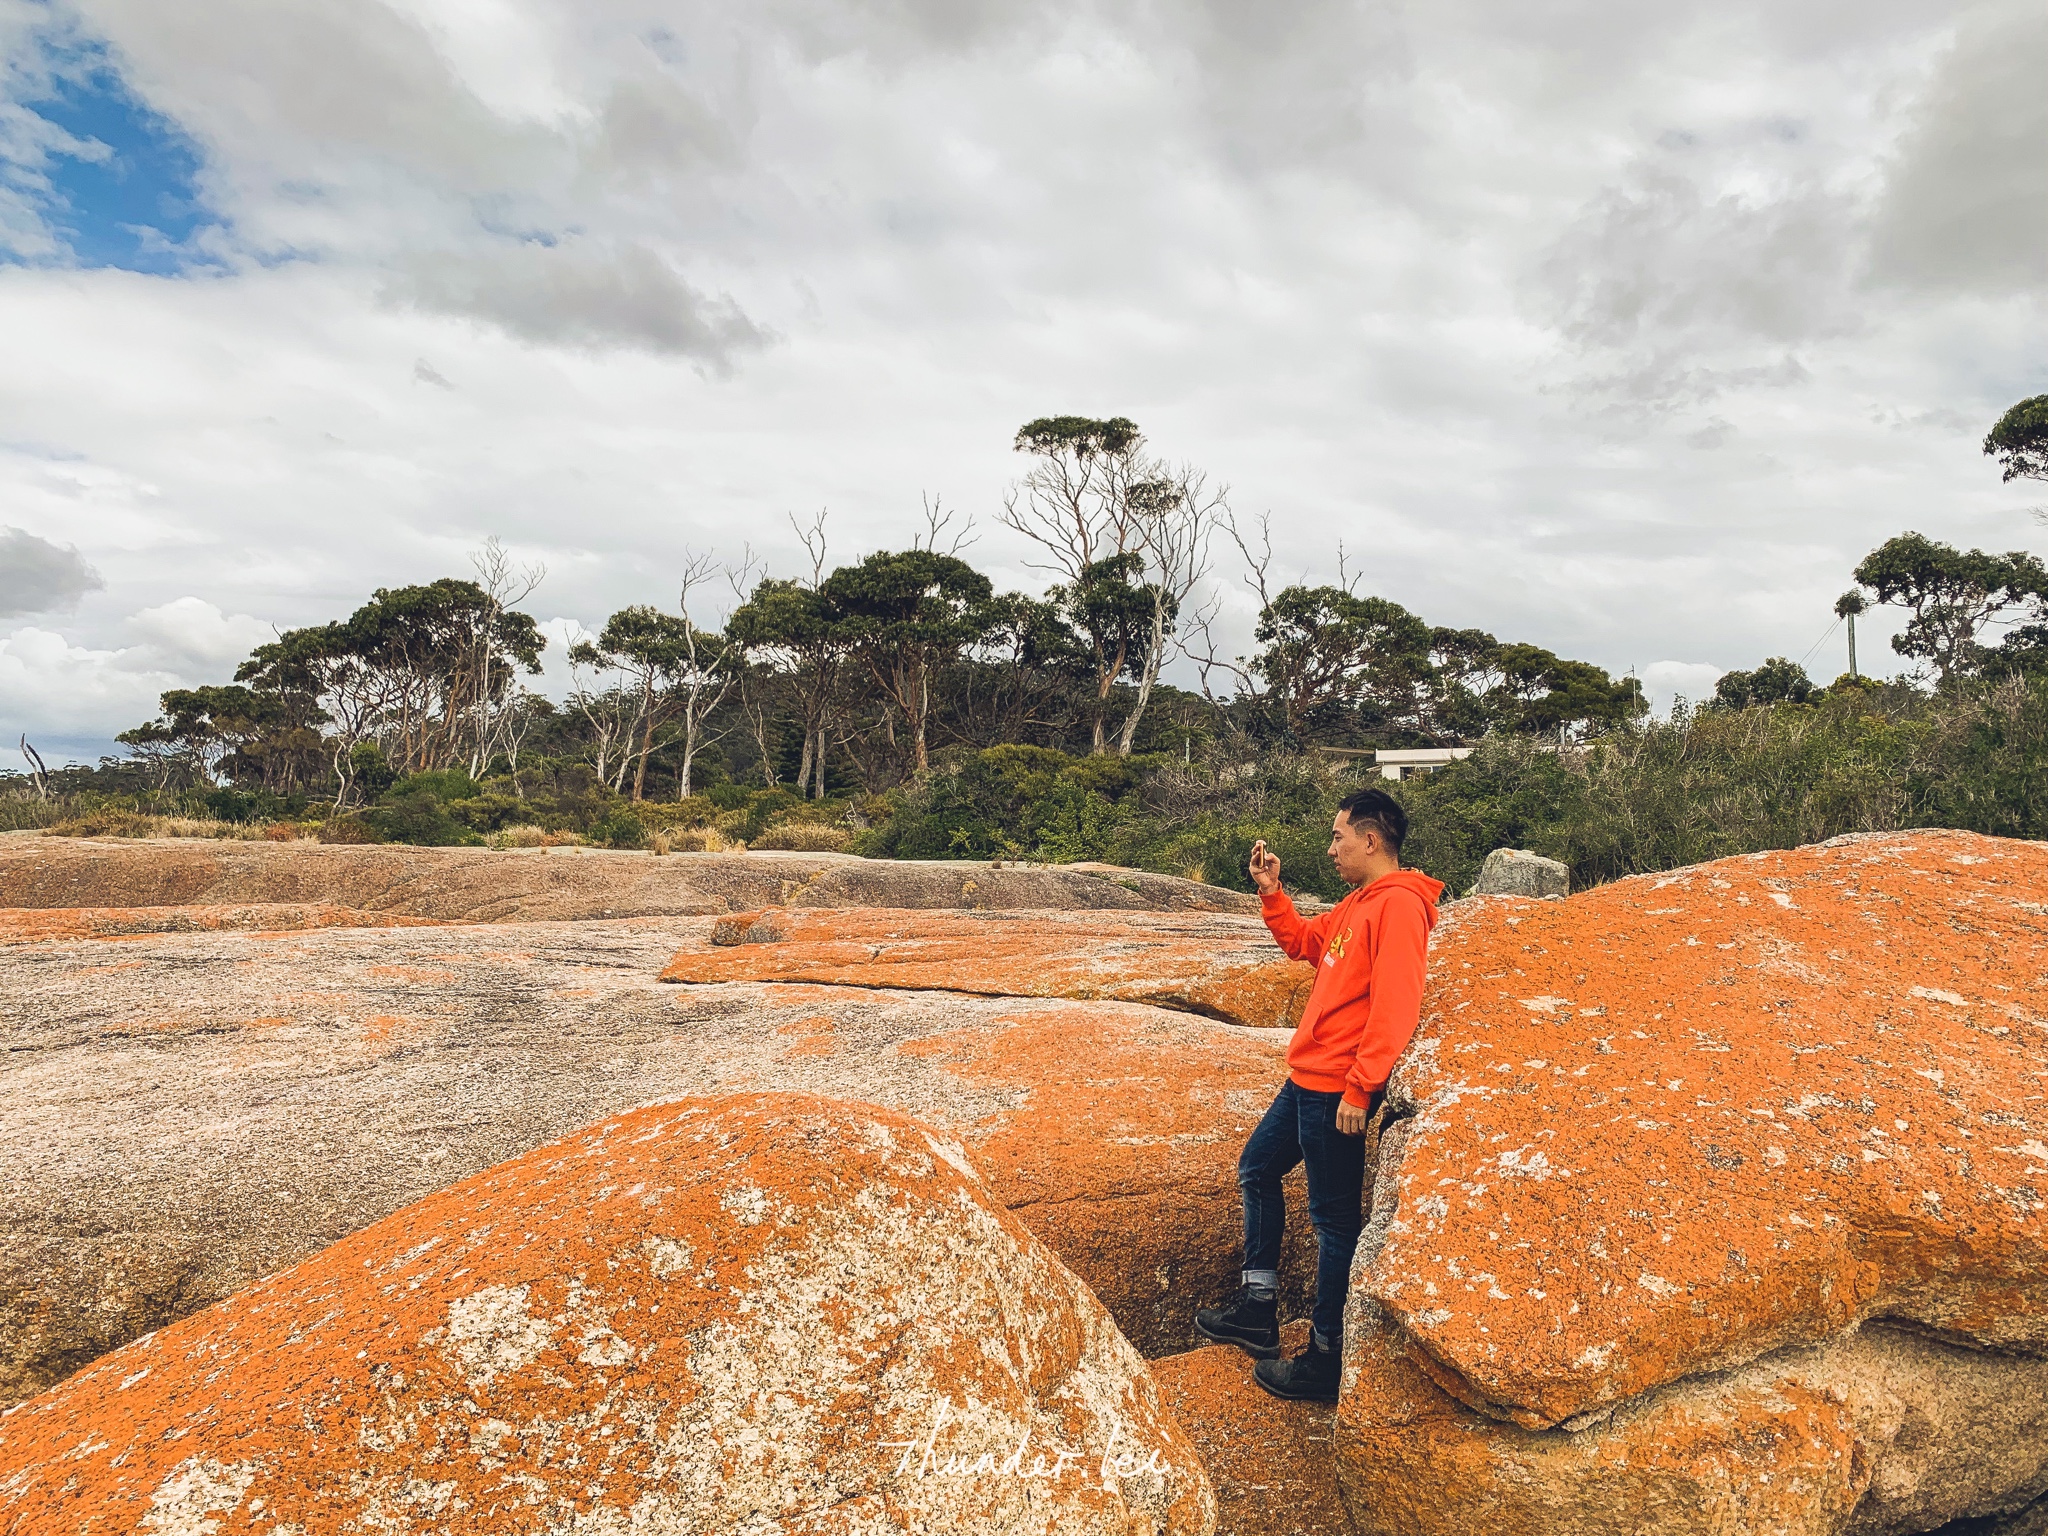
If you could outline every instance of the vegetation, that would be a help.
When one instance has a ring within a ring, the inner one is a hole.
[[[1822,689],[1787,657],[1723,675],[1713,700],[1650,721],[1636,681],[1480,630],[1440,627],[1347,578],[1270,589],[1267,525],[1240,526],[1199,471],[1152,458],[1131,421],[1057,417],[1027,423],[1015,440],[1028,465],[1000,519],[1033,542],[1052,581],[1043,596],[1001,591],[963,555],[968,532],[934,504],[911,546],[832,566],[822,517],[799,530],[811,568],[793,577],[689,558],[674,611],[635,603],[570,647],[571,687],[560,703],[529,690],[546,642],[522,603],[544,573],[514,570],[495,541],[477,555],[475,577],[378,590],[352,615],[260,646],[228,682],[164,693],[160,717],[125,733],[126,759],[0,778],[0,825],[108,834],[227,835],[509,846],[569,841],[660,851],[770,846],[891,857],[1114,862],[1246,889],[1245,848],[1264,836],[1298,888],[1338,895],[1321,855],[1336,800],[1361,780],[1360,748],[1474,745],[1470,759],[1398,786],[1415,825],[1410,859],[1460,890],[1492,847],[1521,845],[1566,861],[1580,883],[1851,832],[1933,825],[2048,837],[2048,568],[2030,554],[1961,551],[1909,531],[1873,549],[1835,610],[1849,620],[1878,603],[1909,615],[1893,645],[1915,671],[1885,686],[1849,675]],[[1258,609],[1251,655],[1225,656],[1213,641],[1216,602],[1198,603],[1217,536],[1241,558]],[[2012,474],[2036,473],[2044,402],[2015,406],[1986,443]],[[1178,654],[1195,663],[1199,692],[1164,684],[1161,667]],[[701,612],[719,584],[733,599],[723,623]]]

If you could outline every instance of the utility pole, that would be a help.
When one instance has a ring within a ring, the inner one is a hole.
[[[1867,601],[1859,589],[1852,589],[1837,600],[1834,612],[1846,621],[1847,629],[1849,673],[1852,679],[1860,678],[1856,655],[1856,616],[1867,610]]]

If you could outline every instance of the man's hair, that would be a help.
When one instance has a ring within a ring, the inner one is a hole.
[[[1342,799],[1338,807],[1339,812],[1346,815],[1355,831],[1369,825],[1378,831],[1391,852],[1398,857],[1408,826],[1406,814],[1392,796],[1380,789],[1366,789],[1353,792]]]

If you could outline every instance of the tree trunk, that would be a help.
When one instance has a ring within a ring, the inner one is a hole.
[[[1151,641],[1146,657],[1136,701],[1125,721],[1119,738],[1119,756],[1131,756],[1137,726],[1145,710],[1160,667],[1165,643],[1165,621],[1163,596],[1156,593]]]
[[[643,703],[645,721],[635,774],[631,799],[635,802],[643,801],[646,770],[651,750],[653,731],[655,727],[655,713],[652,707],[650,681]]]
[[[924,669],[920,666],[917,672],[915,689],[912,695],[916,706],[914,710],[906,708],[913,735],[912,746],[914,773],[921,778],[929,771],[926,732],[926,722],[929,702]]]
[[[1127,642],[1120,641],[1114,656],[1100,672],[1093,714],[1091,755],[1107,755],[1106,716],[1107,701],[1116,679],[1123,671],[1128,649]],[[1099,667],[1102,662],[1098,653]]]

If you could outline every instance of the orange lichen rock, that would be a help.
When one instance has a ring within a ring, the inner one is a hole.
[[[1334,1452],[1334,1410],[1328,1405],[1277,1400],[1252,1381],[1252,1360],[1235,1347],[1210,1347],[1151,1362],[1165,1405],[1200,1453],[1215,1493],[1218,1510],[1217,1536],[1353,1536],[1354,1527],[1340,1494]],[[1283,1343],[1291,1355],[1308,1343],[1308,1323],[1302,1320],[1283,1329]]]
[[[1000,1198],[1093,1287],[1142,1354],[1191,1348],[1191,1312],[1234,1286],[1241,1224],[1234,1168],[1240,1147],[1284,1079],[1286,1034],[1140,1005],[779,983],[672,986],[655,979],[678,946],[712,929],[710,917],[265,934],[195,933],[5,949],[16,1005],[0,1022],[9,1070],[0,1077],[0,1405],[41,1391],[110,1350],[209,1305],[458,1180],[636,1104],[731,1092],[800,1092],[886,1104],[965,1142]],[[1290,1288],[1313,1272],[1298,1254],[1287,1261]]]
[[[2035,1358],[1956,1348],[1908,1331],[1869,1325],[1816,1348],[1776,1351],[1731,1372],[1689,1377],[1649,1391],[1581,1430],[1525,1430],[1478,1413],[1441,1391],[1371,1302],[1357,1301],[1348,1315],[1345,1396],[1339,1410],[1340,1471],[1360,1515],[1360,1536],[1634,1536],[1725,1536],[1734,1531],[1816,1536],[1927,1531],[1960,1517],[2013,1511],[2048,1481],[2048,1368]]]
[[[1097,1008],[1019,1012],[1000,1029],[958,1029],[904,1042],[895,1048],[1003,1101],[956,1131],[996,1196],[1090,1285],[1135,1344],[1148,1356],[1184,1348],[1193,1340],[1193,1311],[1235,1289],[1241,1257],[1242,1207],[1235,1171],[1239,1152],[1286,1075],[1269,1036],[1230,1033],[1165,1013]],[[1289,1179],[1283,1306],[1290,1316],[1313,1300],[1314,1246],[1298,1174]]]
[[[1054,1532],[1208,1536],[1216,1508],[1194,1449],[1163,1409],[1153,1379],[1088,1291],[991,1196],[956,1148],[904,1115],[805,1095],[688,1100],[617,1116],[468,1179],[199,1314],[129,1345],[0,1418],[0,1529],[27,1532],[370,1530],[484,1536],[519,1531]]]
[[[2030,1479],[2048,1478],[2048,1412],[1993,1405],[2048,1401],[2048,1039],[2039,988],[2048,976],[2048,846],[1951,832],[1863,836],[1622,881],[1557,903],[1490,898],[1459,904],[1436,934],[1423,1026],[1393,1082],[1373,1212],[1355,1276],[1340,1431],[1348,1486],[1374,1532],[1633,1530],[1664,1506],[1752,1511],[1725,1528],[1818,1531],[1918,1529],[2021,1502]],[[1928,1447],[1930,1436],[1996,1473],[1962,1478]],[[1704,1513],[1659,1528],[1719,1531]],[[1573,1504],[1565,1488],[1608,1488]]]
[[[1012,996],[1143,1002],[1246,1025],[1289,1028],[1299,1020],[1315,968],[1285,958],[1256,918],[1218,914],[1035,911],[949,912],[876,909],[801,909],[745,912],[719,921],[708,945],[678,951],[661,979],[672,982],[785,981]]]

